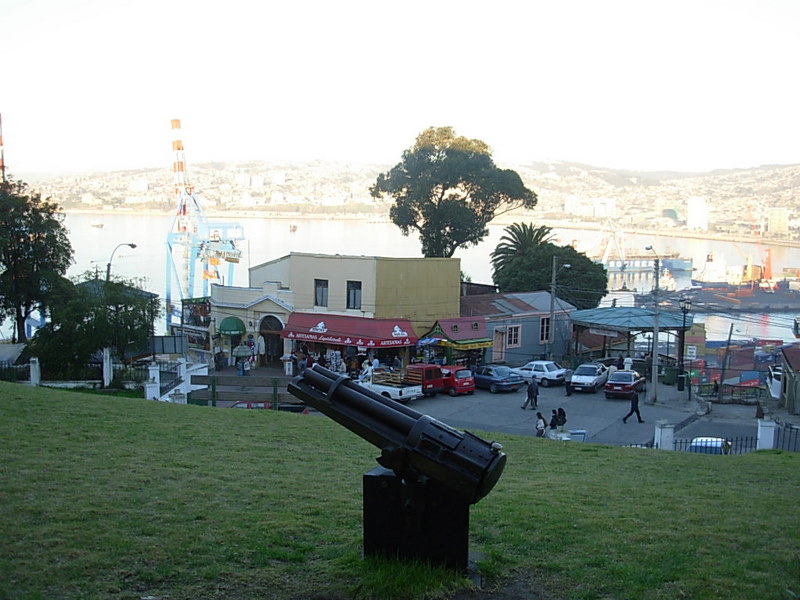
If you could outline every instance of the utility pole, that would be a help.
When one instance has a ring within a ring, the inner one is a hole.
[[[562,268],[571,268],[571,264],[564,264],[557,268],[557,256],[553,254],[552,261],[552,266],[550,292],[550,302],[549,321],[547,349],[547,358],[552,360],[552,350],[554,342],[555,326],[555,307],[556,289],[557,273]]]
[[[658,298],[660,261],[657,254],[654,260],[654,279],[653,298],[654,304],[653,327],[653,350],[651,356],[651,380],[648,388],[647,401],[652,404],[657,403],[658,367],[658,347],[659,325],[659,303]],[[655,253],[651,245],[645,248]]]

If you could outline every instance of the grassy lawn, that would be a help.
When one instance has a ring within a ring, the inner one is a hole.
[[[379,450],[326,417],[267,411],[244,411],[164,404],[0,383],[0,599],[139,599],[148,596],[172,600],[209,598],[293,600],[299,598],[446,598],[472,585],[466,577],[423,566],[361,559],[361,477],[374,466]],[[555,599],[790,599],[800,594],[800,454],[773,451],[723,457],[550,441],[509,435],[485,435],[502,443],[510,459],[494,491],[471,509],[471,550],[483,556],[478,566],[490,585],[524,572]]]

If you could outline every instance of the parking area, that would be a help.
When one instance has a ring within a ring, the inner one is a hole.
[[[622,419],[629,411],[630,401],[622,399],[606,399],[602,390],[595,393],[574,392],[567,397],[564,386],[539,388],[539,410],[549,422],[552,409],[564,408],[568,418],[566,430],[587,430],[586,442],[616,445],[636,445],[649,443],[654,437],[656,421],[663,420],[676,426],[676,438],[704,436],[735,437],[757,435],[757,424],[754,407],[739,405],[715,405],[710,415],[697,417],[697,404],[689,401],[688,390],[679,392],[674,385],[659,384],[656,404],[647,404],[643,395],[639,406],[644,423],[638,423],[635,418],[623,423]],[[492,394],[480,389],[475,394],[453,398],[441,395],[412,402],[407,406],[457,428],[465,430],[508,433],[534,436],[536,410],[520,410],[525,398],[525,389],[514,392]]]

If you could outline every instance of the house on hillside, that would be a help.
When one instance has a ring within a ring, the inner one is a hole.
[[[576,310],[575,306],[559,298],[555,298],[552,304],[552,323],[551,318],[551,294],[545,290],[537,292],[471,295],[461,297],[461,318],[483,316],[486,321],[487,337],[492,340],[492,345],[484,350],[484,363],[502,363],[515,366],[550,355],[556,360],[560,360],[569,353],[571,334],[570,313]],[[553,327],[552,347],[550,347],[550,334]]]
[[[782,368],[780,401],[790,414],[800,414],[800,347],[790,346],[781,348],[781,362]]]

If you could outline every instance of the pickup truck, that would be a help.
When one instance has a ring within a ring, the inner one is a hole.
[[[370,368],[367,372],[357,379],[352,380],[357,384],[373,391],[385,397],[400,402],[405,402],[419,398],[424,396],[422,385],[405,382],[403,373],[394,371],[382,370],[383,369],[374,370]]]

